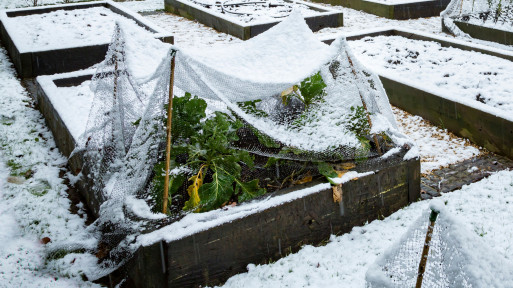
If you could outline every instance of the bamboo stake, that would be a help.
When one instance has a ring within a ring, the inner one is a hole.
[[[369,123],[370,128],[372,129],[372,122],[368,111],[367,106],[365,102],[361,93],[359,93],[364,109],[366,113],[367,119]],[[376,145],[376,149],[377,149],[379,155],[382,155],[382,152],[376,135],[374,134],[373,133],[373,138]],[[353,63],[348,54],[347,56],[348,60],[351,66],[353,75],[357,76]],[[358,81],[358,79],[355,80]]]
[[[171,68],[169,88],[169,101],[167,115],[168,116],[167,123],[167,132],[166,155],[166,161],[165,170],[166,168],[165,177],[164,187],[163,204],[163,213],[167,215],[167,209],[169,189],[169,176],[170,164],[171,142],[171,138],[172,116],[173,94],[174,79],[175,65],[175,59],[176,55],[172,55]]]
[[[427,230],[424,247],[423,248],[421,259],[419,265],[416,286],[414,287],[418,288],[421,288],[423,279],[423,275],[425,271],[427,260],[428,257],[430,244],[433,232],[436,219],[439,213],[438,211],[432,210],[429,219],[430,219],[430,223]]]

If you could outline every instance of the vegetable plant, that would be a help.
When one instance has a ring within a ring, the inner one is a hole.
[[[171,160],[171,169],[169,195],[175,194],[186,184],[189,198],[185,203],[183,209],[198,212],[207,211],[221,207],[232,200],[239,202],[246,201],[265,193],[265,189],[259,187],[259,180],[243,181],[241,176],[242,166],[253,168],[253,157],[246,151],[232,148],[232,143],[239,140],[237,130],[242,127],[242,122],[222,112],[215,112],[208,118],[205,112],[207,105],[205,101],[188,93],[183,97],[174,97],[172,137],[173,141]],[[162,200],[159,196],[163,188],[164,176],[164,162],[159,162],[154,169],[155,175],[152,181],[151,190],[157,204],[156,211]],[[172,173],[177,170],[187,170],[186,176],[182,173]]]
[[[319,71],[317,73],[309,77],[302,81],[299,85],[295,85],[292,87],[282,92],[282,100],[285,105],[287,105],[293,97],[294,97],[301,101],[305,106],[305,110],[308,110],[313,104],[322,102],[324,97],[327,93],[323,90],[327,87]]]

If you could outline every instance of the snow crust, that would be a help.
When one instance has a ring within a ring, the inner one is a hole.
[[[210,13],[215,13],[223,18],[242,23],[251,25],[279,21],[288,16],[292,10],[300,12],[304,17],[320,15],[323,13],[309,8],[310,3],[299,1],[290,2],[282,0],[268,1],[264,1],[261,3],[255,3],[255,1],[242,0],[242,1],[225,1],[189,0],[180,0],[189,5],[197,5],[210,11]],[[242,3],[254,3],[256,4],[236,5],[232,6],[229,4]]]
[[[390,157],[399,152],[400,152],[401,148],[400,147],[396,147],[391,149],[381,156],[382,159],[386,159]]]
[[[39,112],[33,108],[34,103],[20,83],[5,50],[1,47],[0,52],[0,118],[0,193],[0,268],[0,287],[98,287],[100,286],[82,279],[82,275],[88,275],[97,268],[97,259],[92,253],[88,253],[96,248],[97,240],[86,228],[85,222],[87,217],[83,211],[73,214],[69,210],[71,205],[64,180],[60,173],[65,174],[67,159],[58,152],[51,132],[46,128],[45,121]],[[39,242],[46,237],[52,241],[46,244]],[[60,257],[50,257],[60,252]]]
[[[300,14],[296,12],[284,20],[280,24],[249,40],[231,45],[215,45],[207,49],[191,47],[185,50],[179,50],[187,60],[199,62],[195,65],[203,65],[221,75],[255,84],[280,85],[275,92],[280,93],[292,83],[297,83],[318,71],[322,65],[328,62],[337,54],[337,49],[321,42],[317,39],[308,27]],[[231,100],[245,101],[256,99],[261,95],[258,91],[247,91],[251,96],[238,95],[237,99],[227,98]],[[210,71],[196,71],[203,74],[202,77],[211,78]],[[237,91],[233,86],[219,92]],[[233,83],[223,83],[227,85],[238,85]],[[177,74],[177,82],[181,78]],[[177,55],[179,60],[181,55]],[[187,91],[192,93],[197,91]]]
[[[57,112],[72,136],[77,141],[84,131],[85,131],[88,118],[88,113],[91,108],[92,102],[94,95],[89,86],[91,82],[90,80],[85,81],[78,86],[62,87],[57,87],[53,81],[58,77],[52,76],[39,76],[37,79],[47,96],[52,105]],[[61,74],[59,78],[67,78],[76,77],[84,75],[92,75],[95,70],[86,70],[84,71]]]
[[[292,11],[299,13],[305,17],[312,17],[336,13],[339,11],[302,1],[286,1],[282,0],[268,1],[259,1],[265,3],[257,3],[248,0],[234,1],[190,0],[177,0],[177,1],[220,18],[231,22],[235,22],[243,27],[247,26],[272,23],[281,21],[284,17],[288,17]],[[240,5],[230,6],[229,3],[245,3],[243,2],[254,3],[253,5]],[[221,4],[226,5],[223,8]],[[234,12],[231,13],[226,11]]]
[[[472,51],[466,51],[452,47],[446,48],[435,42],[408,39],[400,36],[376,36],[350,42],[350,45],[363,63],[381,75],[390,76],[402,82],[419,86],[438,95],[451,95],[451,99],[458,99],[459,103],[482,107],[482,102],[491,107],[499,109],[511,115],[513,107],[509,100],[513,90],[513,74],[508,72],[513,70],[513,63],[507,60]]]
[[[445,212],[445,206],[442,200],[436,198],[431,201],[430,202],[429,209],[438,213]]]
[[[254,214],[292,201],[331,188],[330,183],[323,183],[310,187],[290,192],[282,195],[274,196],[269,196],[233,207],[223,208],[203,213],[193,213],[189,214],[179,221],[148,234],[142,235],[137,238],[137,242],[132,246],[135,248],[139,246],[148,246],[162,240],[169,242],[181,239],[193,234]],[[339,178],[331,179],[338,184],[345,183],[359,177],[363,177],[367,175],[373,174],[373,172],[360,173],[351,171]]]
[[[248,264],[248,272],[231,277],[223,287],[341,287],[366,287],[365,275],[376,259],[401,239],[411,226],[428,208],[430,201],[420,201],[412,204],[396,212],[383,220],[376,220],[361,227],[354,227],[351,232],[340,236],[331,236],[329,244],[319,247],[305,245],[298,253],[292,254],[273,263],[265,265]],[[475,274],[487,280],[488,285],[475,287],[511,287],[512,275],[503,272],[512,271],[513,224],[510,220],[510,216],[513,211],[513,171],[501,171],[481,181],[464,187],[460,190],[445,194],[439,199],[447,203],[446,210],[458,224],[451,234],[463,240],[466,249],[472,252],[471,259],[481,264],[471,266]],[[479,244],[474,247],[473,243]]]
[[[410,114],[397,108],[393,108],[399,127],[416,145],[405,155],[405,160],[409,159],[417,152],[421,159],[421,173],[428,173],[433,170],[442,168],[447,166],[479,155],[482,153],[479,148],[471,144],[469,140],[458,137],[444,129],[436,127],[419,116]]]
[[[342,184],[350,181],[354,179],[359,178],[370,175],[374,174],[374,171],[365,172],[363,173],[359,173],[355,171],[351,171],[346,173],[340,177],[334,178],[330,178],[330,182],[336,185]]]
[[[150,31],[140,26],[133,20],[115,12],[105,7],[100,7],[80,8],[80,4],[77,9],[71,10],[58,10],[41,14],[35,14],[23,16],[9,17],[4,13],[1,14],[1,21],[9,32],[12,40],[21,53],[28,52],[41,51],[70,48],[74,47],[98,45],[102,44],[109,43],[113,32],[115,23],[120,22],[131,37],[147,33],[152,34],[154,37],[161,36],[161,29],[155,30],[155,26],[150,24],[147,26],[156,31]],[[138,19],[141,17],[129,11],[128,14]],[[104,3],[117,7],[116,4],[106,0]],[[20,9],[8,10],[11,11],[17,11]]]

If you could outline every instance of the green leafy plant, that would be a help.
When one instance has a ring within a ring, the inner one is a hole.
[[[222,112],[216,112],[210,117],[206,117],[205,110],[207,106],[206,102],[188,93],[183,97],[174,97],[172,128],[172,140],[173,138],[171,169],[186,166],[192,176],[188,179],[183,175],[170,175],[169,195],[174,195],[187,181],[189,198],[182,209],[200,212],[207,211],[221,207],[233,199],[239,202],[246,201],[265,193],[265,189],[259,187],[257,178],[247,182],[242,180],[242,164],[251,169],[253,165],[253,157],[246,151],[232,148],[232,143],[239,140],[237,132],[242,126],[242,122],[237,120]],[[164,185],[164,165],[162,161],[155,166],[155,176],[152,182],[152,194],[157,203],[162,203],[161,195]]]
[[[370,125],[368,121],[366,109],[362,106],[353,107],[353,105],[350,109],[352,114],[349,114],[349,119],[348,123],[346,127],[349,131],[353,132],[362,145],[361,150],[360,148],[356,157],[356,161],[360,162],[366,159],[368,152],[371,148],[370,141],[367,137],[370,133]]]
[[[219,112],[215,112],[215,116],[206,120],[202,125],[201,133],[198,133],[191,137],[188,146],[188,158],[187,162],[196,173],[191,179],[197,187],[189,187],[191,199],[186,204],[185,209],[191,209],[199,207],[201,211],[206,211],[220,207],[229,201],[233,196],[237,196],[239,201],[246,201],[265,193],[265,189],[258,187],[258,178],[245,183],[241,179],[242,163],[251,168],[253,167],[253,158],[248,152],[231,148],[231,143],[238,141],[237,130],[242,127],[242,123],[238,120],[233,120],[226,114]],[[211,174],[212,181],[205,184],[203,182],[207,173]]]
[[[301,101],[305,106],[305,110],[308,110],[312,104],[318,103],[322,102],[326,94],[324,90],[327,86],[319,72],[302,81],[299,85],[295,85],[292,87],[282,92],[282,100],[285,105],[288,105],[293,96],[294,97]]]
[[[357,136],[362,137],[370,134],[370,125],[369,125],[366,112],[363,106],[358,106],[356,107],[352,106],[351,108],[350,106],[351,113],[349,116],[349,123],[347,127],[350,131],[356,134]]]
[[[267,117],[268,115],[266,112],[256,107],[256,104],[262,101],[261,99],[259,99],[252,101],[238,102],[237,105],[245,112],[249,114],[252,114],[259,117]]]

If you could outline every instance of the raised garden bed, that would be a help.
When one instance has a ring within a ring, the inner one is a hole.
[[[134,13],[111,1],[103,1],[78,4],[70,4],[45,7],[29,8],[5,10],[0,12],[0,33],[2,44],[6,47],[20,77],[25,78],[41,75],[75,71],[87,68],[103,60],[112,36],[115,21],[119,21],[131,29],[126,33],[150,33],[153,37],[168,43],[173,43],[173,37],[158,27],[150,23],[138,14]]]
[[[336,203],[333,199],[333,188],[328,184],[311,184],[289,190],[278,191],[259,203],[254,202],[224,211],[218,211],[215,216],[205,215],[205,221],[198,226],[188,226],[186,234],[172,226],[139,237],[138,240],[141,245],[131,262],[126,265],[125,272],[128,277],[125,284],[129,287],[197,287],[201,285],[214,285],[222,283],[235,274],[245,272],[248,263],[261,264],[273,261],[299,250],[303,245],[320,243],[326,240],[333,234],[340,234],[348,232],[354,227],[376,219],[382,219],[419,198],[420,168],[418,159],[403,160],[404,150],[388,159],[377,159],[370,164],[374,173],[360,176],[342,184],[342,202]]]
[[[400,1],[390,0],[376,1],[354,0],[312,0],[312,2],[323,3],[334,5],[338,5],[362,11],[379,16],[391,19],[403,20],[437,16],[443,11],[450,2],[450,0],[418,1]]]
[[[234,10],[233,13],[222,11],[220,4],[187,0],[165,0],[165,10],[189,19],[194,20],[220,31],[237,37],[246,40],[251,38],[269,29],[281,21],[282,17],[286,16],[291,11],[271,11],[277,18],[271,17],[264,13],[258,15],[254,14],[244,14],[258,12],[258,9],[268,9],[264,7],[258,7],[249,13],[247,5],[240,5],[244,10]],[[343,15],[341,11],[336,10],[300,1],[293,1],[284,0],[280,2],[281,7],[298,7],[304,16],[307,23],[312,31],[316,31],[328,27],[339,27],[343,25]],[[232,9],[238,8],[242,8],[238,6]]]
[[[330,235],[348,232],[353,227],[388,215],[420,197],[420,163],[418,158],[407,157],[408,147],[397,147],[385,156],[372,158],[357,164],[352,171],[344,174],[340,202],[334,202],[334,190],[330,184],[316,181],[287,188],[263,196],[249,203],[199,214],[190,214],[180,220],[159,230],[153,225],[146,233],[138,237],[136,245],[142,245],[135,252],[134,257],[112,276],[128,277],[124,285],[128,287],[189,287],[219,284],[235,274],[244,272],[248,263],[262,263],[279,258],[296,251],[306,244],[317,244],[327,239]],[[57,75],[38,77],[38,104],[56,140],[57,146],[67,156],[72,150],[77,138],[85,128],[85,119],[76,119],[77,111],[88,107],[93,95],[87,88],[93,71],[84,71]],[[100,202],[83,184],[81,191],[97,215]],[[71,169],[80,169],[83,165],[78,154],[70,163]]]
[[[456,16],[452,16],[450,21],[454,23],[457,27],[459,29],[473,38],[495,42],[506,45],[513,45],[513,6],[505,7],[508,19],[503,21],[499,20],[495,21],[495,17],[490,12]],[[451,34],[453,33],[447,25],[447,19],[442,18],[442,31]]]
[[[47,124],[53,134],[57,146],[64,156],[69,157],[75,148],[80,135],[84,132],[87,120],[87,114],[81,113],[82,110],[88,111],[91,107],[93,96],[88,86],[95,70],[87,70],[80,72],[74,72],[60,75],[58,74],[50,76],[41,76],[37,78],[37,92],[36,96],[39,109],[45,118]],[[86,201],[88,206],[95,216],[98,216],[100,204],[100,200],[95,198],[93,194],[88,192],[87,184],[79,181],[79,191]],[[68,160],[70,168],[74,174],[79,174],[83,167],[83,159],[81,154],[77,154]]]
[[[411,113],[418,115],[457,134],[470,140],[474,143],[494,152],[513,158],[513,119],[511,115],[508,86],[512,64],[513,54],[503,51],[479,45],[470,44],[445,38],[413,31],[397,29],[375,30],[371,32],[349,35],[347,39],[351,41],[360,40],[366,37],[375,37],[386,36],[401,37],[400,42],[410,38],[412,45],[407,46],[395,47],[392,39],[388,45],[373,48],[370,46],[351,44],[355,53],[364,64],[371,60],[373,64],[373,70],[378,73],[390,100],[392,104]],[[444,73],[444,62],[456,61],[448,54],[444,56],[446,51],[453,51],[453,55],[467,55],[459,62],[467,62],[466,59],[473,59],[472,63],[485,63],[481,67],[453,69]],[[421,60],[426,62],[425,68],[432,66],[434,74],[423,74],[424,78],[415,80],[411,75],[419,75],[423,72],[417,68],[407,71],[398,67],[405,63],[413,63],[416,68]],[[436,43],[437,51],[423,60],[419,58],[425,56],[415,53],[420,52],[426,54],[428,50],[414,51],[414,41],[427,41],[422,43],[428,46]],[[476,73],[468,79],[469,86],[448,83],[448,78],[467,77],[468,73]],[[371,49],[393,50],[392,56],[381,59],[372,57],[381,53],[372,54]],[[503,77],[503,83],[492,84],[494,77]],[[489,85],[488,89],[477,89],[476,86],[485,86]],[[444,90],[448,87],[452,87],[449,94]],[[496,90],[500,87],[507,87],[502,91]],[[497,97],[502,93],[504,99]],[[480,74],[483,80],[477,80]]]

